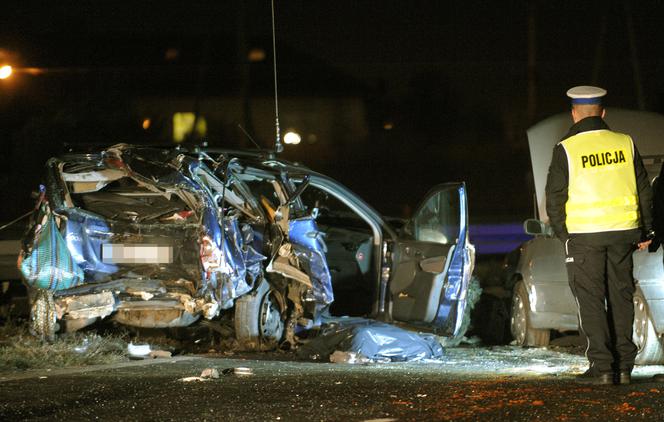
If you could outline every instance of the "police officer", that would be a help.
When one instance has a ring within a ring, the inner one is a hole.
[[[586,384],[629,384],[637,350],[632,340],[632,330],[634,317],[633,298],[634,289],[632,253],[636,248],[646,249],[652,236],[652,192],[643,163],[632,138],[628,135],[611,131],[603,119],[605,112],[601,100],[607,90],[590,86],[576,86],[566,93],[572,100],[571,116],[574,124],[563,138],[554,148],[546,186],[546,207],[554,233],[564,243],[570,287],[577,301],[580,330],[587,339],[586,355],[590,364],[589,370],[577,377],[578,382]]]

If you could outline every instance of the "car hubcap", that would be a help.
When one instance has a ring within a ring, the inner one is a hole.
[[[523,345],[525,343],[526,319],[526,314],[525,305],[520,295],[516,294],[514,298],[512,306],[511,319],[511,331],[513,336],[519,345]]]
[[[265,295],[261,305],[260,322],[260,334],[265,339],[279,341],[283,332],[284,325],[281,319],[281,314],[277,303],[274,297],[274,293],[271,291]]]
[[[633,300],[635,313],[634,324],[633,340],[639,351],[641,351],[645,345],[647,340],[648,319],[644,299],[636,295]]]

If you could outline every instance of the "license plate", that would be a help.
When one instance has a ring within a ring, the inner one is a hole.
[[[102,247],[102,259],[103,263],[122,264],[163,264],[172,263],[173,259],[172,246],[145,244],[104,244]]]

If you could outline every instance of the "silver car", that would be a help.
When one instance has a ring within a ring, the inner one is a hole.
[[[546,346],[549,342],[551,330],[563,332],[578,330],[577,306],[569,285],[564,260],[563,243],[554,237],[545,209],[545,183],[554,145],[562,138],[572,124],[569,113],[560,113],[537,124],[528,130],[528,136],[537,202],[536,218],[526,220],[524,224],[525,232],[535,237],[520,246],[508,259],[508,285],[512,290],[510,329],[517,344],[527,346]],[[661,245],[656,252],[638,251],[634,253],[634,277],[637,283],[636,292],[634,296],[635,318],[633,338],[638,348],[637,364],[664,363],[664,347],[660,338],[664,333],[664,270]],[[632,136],[643,159],[650,179],[654,183],[661,167],[664,154],[664,116],[653,113],[608,108],[605,119],[612,130],[627,133]]]

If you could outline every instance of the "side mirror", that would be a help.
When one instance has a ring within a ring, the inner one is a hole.
[[[544,222],[536,219],[528,219],[524,222],[523,226],[525,233],[531,235],[550,235],[551,231]]]

